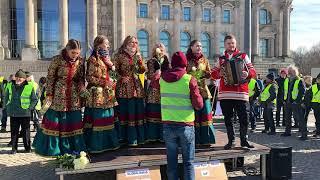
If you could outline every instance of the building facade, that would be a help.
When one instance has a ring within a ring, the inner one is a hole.
[[[212,64],[224,49],[223,37],[230,32],[237,37],[239,50],[243,50],[244,44],[244,28],[245,0],[0,0],[0,19],[0,64],[0,75],[8,76],[19,68],[34,72],[39,76],[46,75],[47,67],[50,62],[50,57],[59,53],[60,49],[67,43],[68,39],[73,38],[81,41],[83,56],[90,53],[94,37],[98,34],[106,35],[111,43],[113,51],[117,49],[127,35],[134,35],[138,37],[142,54],[146,59],[150,56],[153,45],[158,42],[164,43],[170,53],[180,50],[185,51],[190,41],[197,39],[201,41],[204,53],[209,59]],[[292,8],[292,0],[252,0],[252,58],[258,73],[265,74],[269,72],[275,72],[291,63],[290,56],[290,15]]]

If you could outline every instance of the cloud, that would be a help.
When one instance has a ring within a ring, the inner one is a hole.
[[[291,15],[291,35],[290,33],[291,41],[291,49],[294,50],[302,46],[309,48],[316,44],[320,42],[320,38],[319,34],[320,30],[320,18],[320,1],[316,2],[315,0],[294,0],[293,3],[293,11]]]

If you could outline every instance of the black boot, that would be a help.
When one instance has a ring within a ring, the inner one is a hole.
[[[270,135],[275,135],[277,133],[275,131],[271,131],[266,134]]]
[[[229,142],[224,146],[225,151],[226,150],[227,150],[231,149],[235,147],[235,142],[233,141]]]
[[[286,137],[291,136],[291,133],[286,132],[282,134],[281,135],[281,136]]]
[[[241,147],[246,147],[252,149],[250,148],[254,148],[254,146],[250,144],[249,143],[247,140],[241,142]]]
[[[308,140],[308,137],[306,136],[302,136],[298,139],[303,141]]]

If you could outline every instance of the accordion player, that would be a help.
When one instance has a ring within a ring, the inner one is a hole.
[[[232,59],[228,59],[224,56],[222,57],[223,61],[223,62],[221,65],[222,80],[224,81],[225,85],[230,86],[236,86],[247,82],[248,80],[243,78],[243,73],[249,73],[248,67],[247,66],[243,59],[240,58],[242,54],[241,53],[236,56],[231,58]]]

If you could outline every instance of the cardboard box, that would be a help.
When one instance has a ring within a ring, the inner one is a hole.
[[[158,166],[153,166],[151,167],[136,168],[130,169],[125,169],[117,170],[117,180],[161,180],[160,167]]]
[[[195,175],[195,179],[198,180],[228,180],[228,179],[224,163],[218,160],[215,161],[194,163]]]

